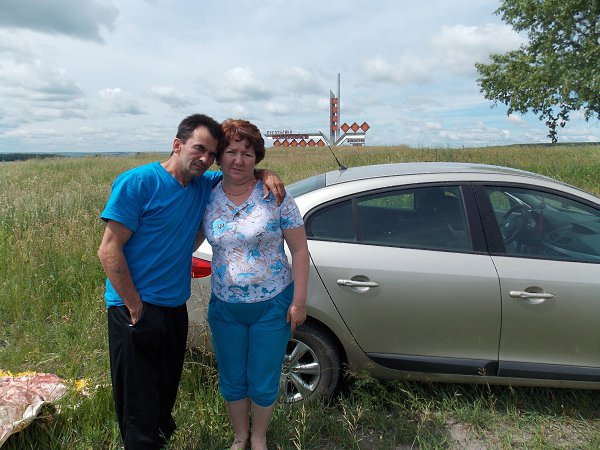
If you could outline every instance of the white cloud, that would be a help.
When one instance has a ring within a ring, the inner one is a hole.
[[[215,84],[215,89],[214,96],[216,100],[225,102],[234,101],[248,101],[269,99],[272,95],[266,84],[256,79],[250,69],[241,67],[236,67],[225,72]]]
[[[107,88],[100,91],[99,92],[100,97],[104,98],[108,102],[110,111],[114,113],[132,115],[136,115],[145,114],[139,103],[128,94],[124,92],[119,88]]]
[[[291,111],[287,104],[282,103],[268,102],[264,105],[265,110],[270,113],[280,115],[285,115],[290,113]]]
[[[5,95],[12,96],[24,97],[36,102],[62,102],[78,98],[82,96],[82,90],[80,85],[71,78],[63,68],[50,66],[39,60],[34,60],[28,63],[17,63],[9,61],[0,62],[0,79]]]
[[[521,115],[517,114],[511,114],[507,116],[507,120],[513,124],[518,125],[525,126],[527,123]]]
[[[282,85],[287,93],[310,94],[320,94],[325,91],[316,75],[312,72],[300,67],[287,67],[280,70],[274,71],[272,76],[277,80],[281,80]]]
[[[45,140],[46,139],[57,135],[57,130],[50,128],[41,128],[24,127],[9,131],[4,135],[11,137],[19,137],[29,139]]]
[[[450,70],[453,74],[462,75],[475,74],[476,70],[474,66],[475,62],[488,62],[490,53],[502,53],[519,47],[524,40],[507,25],[493,24],[486,24],[481,26],[471,26],[459,25],[443,27],[438,35],[433,38],[430,43],[430,51],[440,68]]]
[[[427,130],[434,131],[441,130],[442,128],[442,124],[438,122],[428,122],[424,125]]]
[[[154,86],[149,90],[156,98],[174,108],[179,108],[192,105],[193,103],[185,94],[177,90],[172,86]]]
[[[424,58],[419,59],[417,56],[408,54],[402,56],[401,60],[393,62],[386,60],[383,56],[379,55],[363,61],[360,67],[365,76],[371,81],[377,81],[390,82],[399,84],[422,83],[430,80],[432,76],[431,71],[432,62]]]
[[[81,39],[102,42],[101,30],[113,31],[119,11],[111,2],[100,0],[78,0],[74,3],[70,0],[2,0],[0,4],[0,27],[9,28],[22,28],[50,34],[62,34]]]
[[[327,110],[328,111],[330,107],[330,101],[329,97],[320,98],[316,101],[315,105],[315,109],[323,111],[323,110]]]
[[[524,40],[507,25],[489,24],[481,26],[472,26],[458,25],[442,27],[439,33],[431,38],[422,48],[402,51],[395,59],[386,58],[380,55],[370,58],[364,59],[360,65],[361,71],[372,81],[379,81],[390,82],[402,85],[414,83],[429,83],[443,76],[454,75],[472,75],[475,79],[476,71],[474,64],[478,62],[487,62],[491,53],[502,53],[518,47]]]
[[[476,123],[472,128],[458,128],[439,130],[438,137],[443,140],[448,140],[456,144],[460,144],[468,142],[472,145],[479,145],[483,146],[490,145],[500,145],[509,143],[510,134],[503,130],[491,127],[482,126],[480,123]]]
[[[15,34],[0,28],[0,55],[2,55],[2,59],[13,61],[17,63],[26,63],[32,60],[34,56],[27,42],[17,38]]]
[[[244,118],[248,121],[251,114],[246,107],[240,104],[230,104],[226,110],[226,114],[227,118]]]
[[[0,31],[0,96],[2,100],[0,104],[0,116],[3,122],[2,128],[17,132],[26,123],[32,121],[41,121],[64,120],[76,118],[82,119],[86,117],[90,108],[81,86],[63,67],[57,66],[44,59],[37,58],[34,51],[26,44],[15,39],[4,31]]]

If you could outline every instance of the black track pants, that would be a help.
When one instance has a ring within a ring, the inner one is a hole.
[[[186,345],[188,326],[187,310],[185,304],[178,307],[162,307],[144,302],[141,317],[135,325],[131,325],[128,310],[123,306],[113,306],[108,309],[108,327],[110,362],[114,402],[119,426],[125,449],[130,450],[163,448],[175,429],[175,423],[171,414],[175,401],[182,371]]]

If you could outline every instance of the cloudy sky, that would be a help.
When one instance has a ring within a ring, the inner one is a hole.
[[[516,48],[524,41],[492,13],[499,7],[499,0],[325,0],[202,0],[0,0],[0,152],[139,151],[169,151],[178,122],[190,113],[203,112],[220,121],[230,117],[250,119],[263,130],[328,131],[328,91],[337,91],[337,74],[341,73],[341,122],[367,122],[371,127],[366,136],[368,145],[448,146],[452,147],[541,142],[548,142],[546,127],[533,115],[507,117],[504,105],[495,107],[480,94],[474,62],[486,62],[488,55]],[[600,126],[597,121],[586,122],[574,116],[565,129],[560,130],[559,142],[600,141]]]

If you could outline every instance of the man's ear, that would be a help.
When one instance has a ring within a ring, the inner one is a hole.
[[[179,138],[175,138],[172,145],[172,153],[179,153],[181,148],[181,141]]]

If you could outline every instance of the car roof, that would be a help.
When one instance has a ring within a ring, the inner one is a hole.
[[[327,186],[336,184],[366,179],[405,175],[428,174],[461,173],[499,174],[521,176],[533,179],[548,180],[557,181],[545,176],[522,170],[501,166],[472,163],[444,162],[416,162],[412,163],[399,163],[383,164],[353,167],[343,170],[336,170],[325,173]]]

